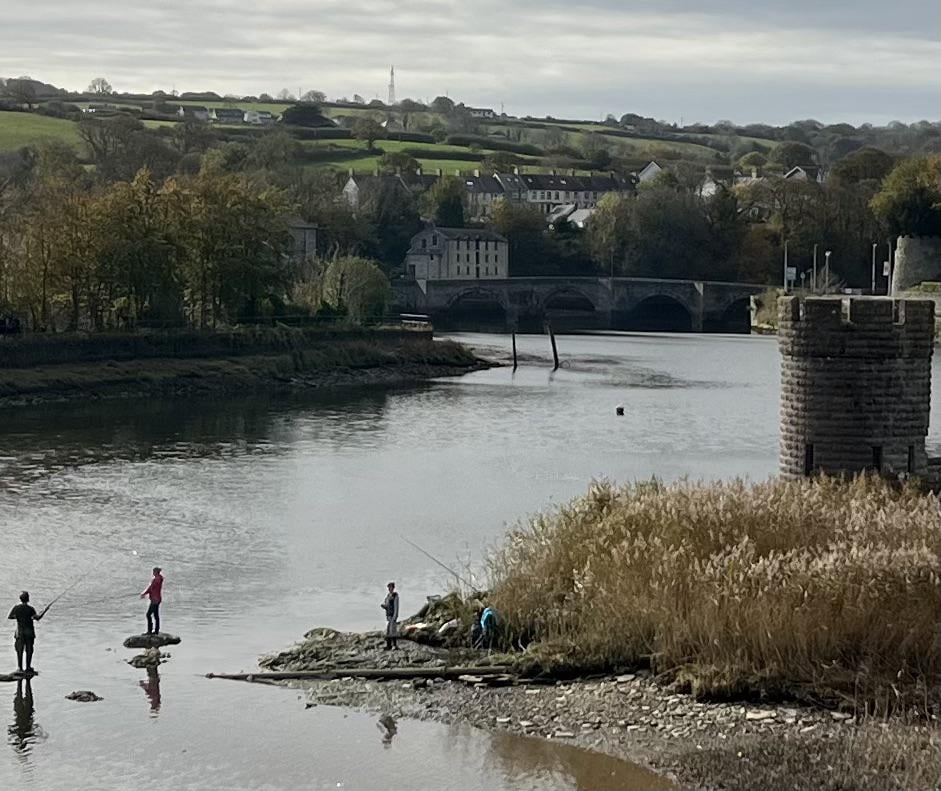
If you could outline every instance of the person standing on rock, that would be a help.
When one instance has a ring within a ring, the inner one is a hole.
[[[12,608],[8,618],[17,622],[15,637],[15,650],[17,658],[18,672],[29,674],[33,674],[32,659],[34,650],[35,634],[34,621],[40,621],[48,608],[41,613],[37,613],[35,609],[29,604],[29,594],[26,590],[19,595],[20,603]],[[24,668],[24,652],[25,654],[25,671]]]
[[[387,624],[386,627],[386,641],[385,650],[397,649],[397,623],[399,611],[399,596],[395,589],[395,582],[389,582],[387,586],[388,593],[380,607],[385,611]]]
[[[160,619],[159,610],[162,599],[162,587],[164,580],[160,567],[153,567],[153,577],[147,589],[140,594],[140,598],[149,597],[150,603],[146,614],[147,626],[147,634],[160,634]]]

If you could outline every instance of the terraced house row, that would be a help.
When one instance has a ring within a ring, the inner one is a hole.
[[[461,174],[454,175],[463,183],[466,194],[465,208],[469,219],[484,221],[490,218],[495,203],[502,199],[515,203],[533,206],[548,217],[564,209],[573,211],[594,209],[603,197],[610,194],[622,196],[632,194],[636,188],[634,180],[612,173],[580,175],[553,173],[511,173],[483,174],[477,169],[469,175]],[[426,174],[419,169],[416,173],[400,174],[356,174],[351,172],[343,190],[346,199],[355,210],[371,191],[384,189],[401,190],[415,194],[419,194],[429,189],[440,179],[445,177],[440,169],[434,174]]]

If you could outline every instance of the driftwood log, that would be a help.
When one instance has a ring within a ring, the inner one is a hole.
[[[513,675],[513,668],[506,666],[487,666],[483,667],[417,667],[325,669],[321,670],[241,673],[208,673],[206,677],[211,678],[254,682],[267,681],[312,680],[332,680],[344,678],[381,679],[402,679],[433,678],[458,679],[463,676],[487,677]]]

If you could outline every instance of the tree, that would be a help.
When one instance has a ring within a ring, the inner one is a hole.
[[[283,102],[288,101],[294,101],[295,97],[288,88],[284,88],[278,92],[277,96],[278,100]]]
[[[412,156],[404,151],[396,151],[383,154],[379,161],[379,166],[382,171],[386,173],[398,174],[415,174],[420,166],[419,162]]]
[[[492,152],[487,155],[481,163],[481,169],[485,172],[493,174],[498,173],[507,173],[512,172],[513,167],[519,163],[520,159],[519,157],[508,152]]]
[[[466,198],[466,190],[461,180],[453,176],[449,176],[438,180],[424,195],[424,200],[426,213],[436,225],[441,227],[464,228],[464,205]]]
[[[358,320],[373,318],[380,318],[383,314],[391,292],[389,280],[380,268],[377,262],[362,257],[343,256],[332,261],[327,268],[323,290],[323,301],[336,311]]]
[[[454,101],[447,97],[443,96],[437,96],[432,102],[430,106],[433,111],[445,115],[449,115],[454,110],[455,106]]]
[[[366,191],[366,195],[361,197],[361,204],[358,214],[369,225],[368,248],[371,256],[379,261],[387,271],[402,265],[413,236],[422,227],[414,196],[400,181],[393,179],[384,179]]]
[[[812,147],[802,142],[785,142],[776,147],[771,154],[770,161],[780,164],[785,172],[797,166],[814,166],[816,154]]]
[[[354,103],[362,105],[365,104],[365,99],[361,95],[357,94],[353,94],[352,101]]]
[[[4,89],[6,95],[13,101],[19,104],[25,104],[28,110],[32,110],[36,100],[36,82],[27,77],[21,77],[7,80]]]
[[[287,108],[282,114],[282,123],[288,125],[300,126],[309,128],[326,127],[333,127],[334,123],[328,118],[324,116],[321,107],[317,104],[297,104]]]
[[[399,109],[404,113],[412,113],[421,112],[428,109],[425,105],[408,98],[405,98],[399,104]]]
[[[99,95],[109,95],[113,93],[113,89],[110,83],[103,77],[98,77],[91,81],[88,87],[88,93]]]
[[[868,180],[881,182],[893,168],[894,160],[890,155],[876,148],[866,147],[858,150],[845,157],[833,167],[832,174],[844,182],[855,183]]]
[[[941,236],[941,188],[938,183],[941,178],[941,156],[907,158],[899,163],[884,181],[882,189],[872,200],[872,209],[893,235],[908,236]]]
[[[507,238],[509,246],[510,276],[522,276],[552,274],[556,261],[552,255],[548,239],[545,233],[546,227],[545,215],[530,206],[515,204],[501,198],[493,205],[492,222],[494,230]]]
[[[308,90],[299,98],[303,102],[320,104],[326,101],[327,98],[324,92],[316,90]]]
[[[366,118],[359,118],[355,121],[351,130],[354,138],[366,142],[367,150],[373,151],[375,140],[385,138],[387,134],[385,128],[372,118],[364,117]]]

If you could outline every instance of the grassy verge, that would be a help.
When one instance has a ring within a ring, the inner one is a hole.
[[[656,481],[619,487],[597,482],[586,495],[512,530],[503,549],[492,555],[493,599],[513,639],[539,643],[528,653],[533,661],[581,670],[627,668],[644,662],[701,698],[761,697],[833,704],[851,702],[860,714],[936,706],[941,677],[939,637],[941,531],[935,501],[912,487],[899,490],[877,479],[861,478],[849,483],[829,479],[789,482],[664,485]]]

